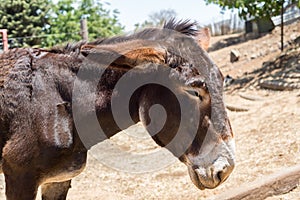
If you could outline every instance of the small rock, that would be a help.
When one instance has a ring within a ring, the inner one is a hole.
[[[238,61],[240,57],[240,52],[237,50],[231,50],[230,55],[230,62],[233,62],[231,63]]]
[[[294,43],[296,44],[300,44],[300,36],[298,36],[298,37],[294,39]]]
[[[224,79],[224,86],[226,87],[230,85],[234,82],[234,80],[230,75],[226,75],[226,77]]]
[[[283,48],[287,48],[289,44],[286,42],[284,42],[283,47]],[[281,42],[278,42],[277,44],[279,49],[281,49]]]
[[[249,57],[252,59],[253,59],[257,58],[257,55],[255,54],[253,54]]]

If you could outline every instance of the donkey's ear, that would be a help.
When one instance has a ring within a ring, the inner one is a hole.
[[[125,53],[114,61],[115,66],[116,65],[126,65],[130,67],[134,67],[140,65],[148,63],[163,64],[167,63],[166,62],[166,53],[163,49],[151,47],[140,47]]]
[[[123,69],[127,70],[136,66],[147,63],[166,64],[166,52],[163,48],[157,47],[154,45],[145,44],[134,42],[127,42],[125,43],[121,43],[110,45],[85,45],[81,47],[81,54],[97,62],[101,62],[103,63],[108,62],[112,68],[116,68]]]
[[[205,27],[207,28],[200,29],[198,32],[197,37],[198,43],[203,49],[207,51],[209,47],[210,43],[210,40],[211,36],[209,28]]]

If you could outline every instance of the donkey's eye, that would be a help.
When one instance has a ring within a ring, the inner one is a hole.
[[[195,96],[197,96],[202,102],[203,98],[199,93],[195,91],[194,94],[195,92]]]
[[[197,97],[198,97],[202,102],[203,98],[197,91],[191,90],[186,90],[189,94]]]

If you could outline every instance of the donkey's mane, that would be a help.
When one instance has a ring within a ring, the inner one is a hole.
[[[183,34],[190,36],[196,36],[198,31],[197,27],[196,29],[197,23],[195,22],[191,22],[190,20],[186,20],[182,21],[183,20],[176,21],[176,19],[175,18],[169,19],[171,20],[165,22],[163,28],[167,29],[174,30]]]
[[[64,46],[57,46],[50,49],[49,52],[54,53],[67,54],[75,52],[80,52],[80,48],[84,45],[86,44],[90,45],[113,44],[124,42],[137,39],[147,38],[152,35],[154,35],[159,32],[161,28],[147,28],[143,30],[133,34],[125,36],[116,36],[108,38],[101,38],[97,39],[94,41],[90,42],[82,41],[75,43],[69,43]],[[196,22],[192,22],[189,20],[181,20],[177,21],[173,18],[165,22],[162,28],[176,31],[185,35],[190,36],[196,36],[198,31],[196,27],[197,23]]]

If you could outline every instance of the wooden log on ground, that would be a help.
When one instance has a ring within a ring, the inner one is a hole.
[[[297,187],[299,185],[300,177],[300,164],[292,167],[288,168],[276,173],[262,177],[251,183],[246,183],[241,186],[218,195],[208,199],[212,200],[262,200],[270,196],[272,196],[286,193]]]
[[[254,101],[259,101],[264,99],[258,96],[252,95],[241,93],[238,95],[242,98],[243,98],[247,100]]]
[[[231,111],[238,112],[245,112],[250,110],[247,108],[237,106],[231,105],[226,104],[226,108]]]
[[[264,81],[264,82],[259,83],[259,85],[261,88],[273,90],[277,90],[282,91],[286,90],[290,91],[294,89],[295,89],[295,88],[287,83],[279,82],[268,81]]]

